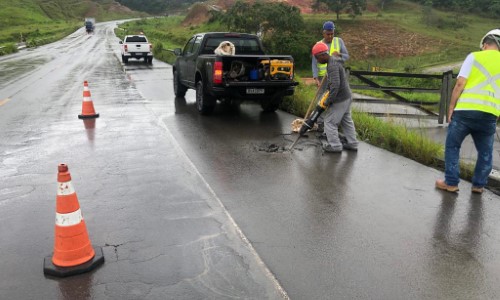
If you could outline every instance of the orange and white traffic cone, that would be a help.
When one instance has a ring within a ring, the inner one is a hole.
[[[99,117],[99,114],[95,112],[95,111],[91,97],[91,94],[88,86],[88,82],[84,81],[83,99],[82,106],[82,114],[78,115],[78,118],[81,119],[95,118]]]
[[[101,247],[92,247],[87,231],[84,219],[83,219],[76,193],[71,182],[71,176],[65,163],[58,166],[58,186],[56,204],[55,239],[53,256],[44,257],[44,274],[60,277],[64,277],[88,272],[104,262],[104,258]]]

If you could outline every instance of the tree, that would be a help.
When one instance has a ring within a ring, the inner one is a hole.
[[[223,24],[227,26],[230,31],[250,33],[260,33],[261,38],[267,53],[272,54],[289,54],[293,56],[295,61],[296,66],[304,66],[310,63],[310,45],[302,42],[308,38],[304,32],[304,22],[298,8],[284,3],[271,3],[258,1],[253,4],[241,1],[237,1],[225,14],[213,14],[213,21],[218,20]]]
[[[272,33],[277,34],[293,33],[303,30],[303,21],[298,8],[282,3],[264,3],[260,1],[252,4],[238,0],[222,17],[221,22],[227,25],[231,31],[238,31],[250,33],[256,33],[260,31],[264,35]]]
[[[316,7],[319,7],[319,4],[322,3],[326,4],[328,8],[336,13],[337,21],[340,17],[341,11],[345,10],[349,10],[354,16],[361,15],[363,10],[366,9],[366,0],[316,0]]]
[[[425,2],[423,4],[422,11],[422,15],[423,21],[427,26],[431,26],[434,22],[434,15],[432,10],[433,2],[432,0],[425,0]]]
[[[392,0],[380,0],[379,2],[379,6],[381,10],[384,10],[385,5],[389,5],[390,4],[394,1]]]
[[[253,7],[248,3],[241,1],[237,1],[222,17],[222,23],[227,25],[230,31],[240,31],[250,33],[255,33],[259,31],[260,25],[263,21],[263,15],[257,13],[258,7]],[[252,6],[261,6],[257,3]]]

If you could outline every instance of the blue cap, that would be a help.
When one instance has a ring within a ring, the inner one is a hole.
[[[328,21],[323,24],[323,30],[332,31],[335,29],[335,26],[333,22],[332,21]]]

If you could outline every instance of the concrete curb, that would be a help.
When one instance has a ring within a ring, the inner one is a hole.
[[[498,195],[500,195],[500,171],[493,169],[489,176],[487,188],[493,192]]]

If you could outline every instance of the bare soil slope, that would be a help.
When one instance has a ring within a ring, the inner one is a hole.
[[[443,47],[442,41],[423,36],[416,33],[407,31],[394,25],[373,20],[355,22],[348,26],[344,26],[341,37],[344,40],[353,59],[363,59],[393,57],[402,57],[431,52]]]

